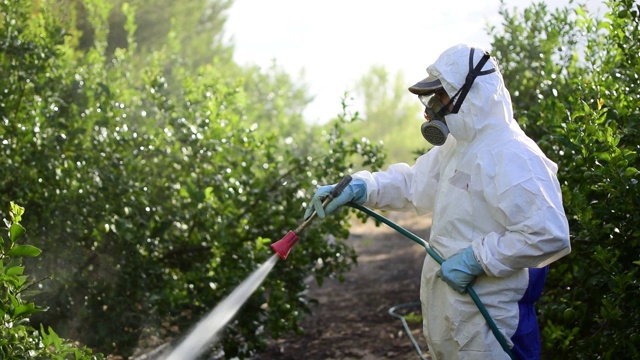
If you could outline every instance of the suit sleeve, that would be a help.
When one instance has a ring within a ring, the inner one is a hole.
[[[543,159],[533,156],[521,156],[508,154],[494,163],[499,164],[494,172],[490,172],[483,180],[486,200],[494,212],[494,218],[500,222],[505,230],[502,234],[493,232],[472,243],[474,253],[488,275],[506,276],[520,269],[542,267],[570,253],[569,229],[567,219],[563,209],[560,185],[556,177],[555,170],[546,165]],[[491,173],[500,175],[491,177]]]
[[[414,211],[421,215],[433,211],[435,195],[439,178],[439,163],[438,148],[435,148],[417,159],[416,163],[412,166],[405,163],[392,164],[387,170],[377,172],[359,171],[352,176],[363,180],[367,186],[367,201],[364,205],[375,209],[401,211]]]

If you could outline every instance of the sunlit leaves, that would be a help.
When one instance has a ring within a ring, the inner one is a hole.
[[[54,277],[40,284],[43,292],[56,295],[48,312],[35,314],[36,320],[60,329],[75,328],[81,342],[105,352],[127,356],[146,339],[176,338],[273,253],[267,245],[297,225],[303,215],[303,202],[312,196],[315,184],[334,182],[353,170],[355,158],[375,169],[383,157],[378,146],[345,136],[345,126],[356,120],[345,111],[322,132],[303,123],[301,113],[309,97],[281,68],[247,69],[245,79],[229,76],[224,65],[213,62],[197,69],[179,57],[177,31],[168,49],[139,56],[134,45],[111,53],[105,46],[108,5],[98,0],[87,1],[89,20],[96,25],[95,44],[81,51],[73,47],[80,35],[76,31],[63,32],[61,24],[46,16],[33,20],[23,8],[24,2],[0,3],[25,26],[37,20],[40,31],[21,33],[17,28],[12,33],[23,37],[18,41],[8,36],[5,52],[0,53],[2,76],[0,143],[4,162],[0,170],[0,193],[5,200],[16,199],[34,214],[23,219],[37,245],[47,249],[43,254],[30,245],[14,246],[11,255],[38,266],[31,267],[38,278]],[[245,356],[265,343],[262,325],[273,335],[299,329],[298,321],[307,309],[305,277],[312,275],[319,281],[328,276],[340,277],[355,261],[355,251],[342,241],[327,243],[325,237],[347,238],[346,211],[307,230],[303,245],[267,279],[227,330],[221,345],[229,356]],[[15,225],[2,245],[7,248],[25,232]],[[16,286],[25,284],[19,267],[11,266]],[[43,331],[46,342],[55,343],[57,334]],[[129,39],[134,24],[128,18]],[[22,308],[21,317],[31,310]]]

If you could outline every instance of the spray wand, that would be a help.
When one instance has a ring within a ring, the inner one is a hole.
[[[248,277],[229,295],[202,319],[178,345],[175,349],[171,349],[165,360],[189,360],[197,358],[207,347],[212,345],[218,338],[219,333],[226,325],[240,308],[265,279],[279,258],[286,259],[292,247],[298,241],[298,236],[315,217],[315,210],[296,230],[290,231],[280,240],[270,246],[276,253]],[[347,175],[334,187],[322,204],[323,208],[342,192],[351,181],[352,177]]]
[[[289,253],[291,249],[299,239],[298,236],[316,216],[315,210],[309,217],[294,230],[290,230],[282,239],[272,244],[271,247],[282,259],[287,259]],[[325,207],[335,198],[339,196],[352,180],[351,175],[346,175],[331,191],[328,196],[324,200],[322,206]]]

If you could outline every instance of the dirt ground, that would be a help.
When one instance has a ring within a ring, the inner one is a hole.
[[[306,330],[303,336],[291,336],[273,341],[259,359],[308,360],[344,360],[357,359],[370,360],[387,359],[410,360],[421,359],[399,320],[388,313],[390,308],[404,304],[419,303],[420,274],[423,260],[426,255],[424,248],[383,224],[377,228],[372,220],[364,224],[356,220],[353,224],[349,241],[357,250],[359,257],[358,264],[346,276],[346,280],[341,283],[336,280],[326,280],[322,287],[311,285],[309,296],[318,300],[318,304],[300,325]],[[385,213],[384,216],[422,238],[427,240],[431,219],[396,213]],[[424,357],[428,359],[428,350],[422,332],[420,323],[408,322],[409,328],[420,349],[424,352]],[[398,310],[398,314],[414,313],[419,315],[421,308],[417,305]]]

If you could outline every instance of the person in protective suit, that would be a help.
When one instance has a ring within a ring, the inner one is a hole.
[[[568,223],[563,208],[560,186],[556,176],[557,167],[521,129],[513,117],[512,102],[494,58],[480,48],[457,44],[446,50],[427,68],[428,76],[408,89],[424,103],[426,121],[422,126],[422,135],[436,146],[418,158],[413,166],[403,163],[393,164],[385,171],[374,172],[364,171],[356,172],[350,185],[323,210],[322,202],[334,185],[325,185],[318,189],[306,210],[305,219],[315,210],[320,218],[349,202],[376,209],[414,211],[420,214],[432,213],[432,226],[429,239],[430,246],[446,260],[441,266],[429,256],[425,258],[421,278],[421,297],[424,331],[431,357],[436,360],[465,359],[509,359],[473,301],[466,293],[466,287],[471,284],[511,348],[512,355],[519,359],[538,359],[540,355],[540,337],[534,306],[541,294],[549,264],[570,252]]]

